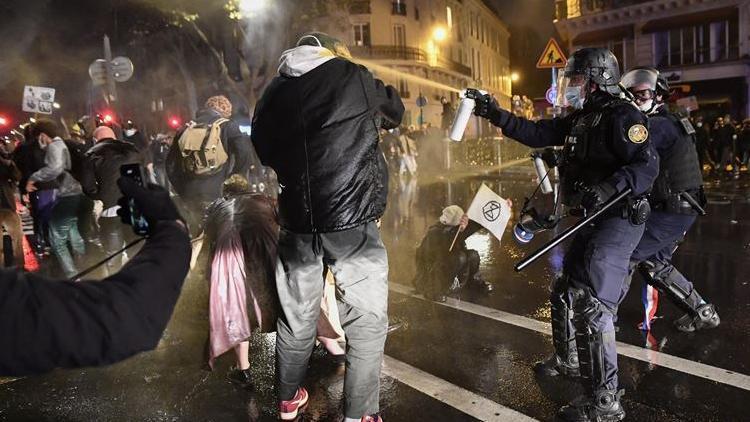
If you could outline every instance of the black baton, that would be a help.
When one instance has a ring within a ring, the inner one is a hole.
[[[592,214],[584,218],[547,243],[539,249],[516,264],[514,268],[516,272],[520,272],[532,263],[577,232],[626,197],[632,193],[632,189],[628,188],[614,196],[608,201],[598,210]]]
[[[706,216],[706,212],[700,205],[689,193],[685,192],[681,192],[680,195],[681,198],[690,204],[692,208],[702,216]]]

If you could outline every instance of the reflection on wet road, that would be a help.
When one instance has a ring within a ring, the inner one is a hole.
[[[497,288],[489,297],[470,291],[453,294],[448,307],[409,295],[414,272],[414,253],[427,228],[435,223],[443,207],[454,203],[466,208],[482,183],[515,203],[514,218],[533,186],[534,175],[526,164],[494,175],[465,175],[451,179],[443,177],[392,178],[389,206],[381,226],[390,261],[390,281],[407,287],[390,293],[390,320],[402,326],[388,336],[386,366],[382,379],[381,402],[385,421],[422,421],[516,420],[503,412],[518,412],[536,420],[551,421],[557,408],[581,390],[573,381],[536,378],[530,366],[552,350],[548,334],[490,316],[498,309],[531,325],[549,322],[548,287],[563,262],[560,248],[520,273],[513,272],[513,264],[554,235],[547,233],[520,247],[507,230],[501,243],[482,230],[467,240],[468,246],[480,252],[482,275]],[[745,421],[750,391],[741,387],[742,377],[718,383],[679,365],[668,368],[658,365],[667,355],[746,375],[750,374],[750,354],[746,351],[750,334],[750,230],[749,188],[745,177],[739,181],[712,183],[709,189],[709,216],[699,219],[676,254],[675,265],[696,283],[702,294],[718,306],[723,324],[715,330],[683,335],[670,324],[681,312],[664,302],[649,337],[635,327],[641,319],[640,280],[634,280],[629,296],[620,308],[618,341],[639,347],[647,346],[660,352],[638,359],[620,355],[621,381],[626,390],[625,405],[631,421]],[[274,420],[274,335],[252,337],[251,366],[255,389],[239,390],[226,381],[225,374],[232,362],[231,355],[220,359],[214,372],[205,371],[203,355],[207,331],[206,288],[200,259],[187,283],[165,337],[156,350],[107,368],[56,371],[50,374],[0,384],[0,420],[124,420],[172,421],[177,420]],[[311,401],[306,420],[332,421],[341,417],[341,371],[327,362],[322,353],[315,353],[309,372]]]

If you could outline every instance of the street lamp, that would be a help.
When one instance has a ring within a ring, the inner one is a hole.
[[[516,82],[520,79],[520,75],[516,72],[512,72],[511,75],[511,80],[512,82]]]
[[[437,26],[433,31],[433,39],[437,42],[441,42],[447,39],[448,35],[448,34],[447,30],[443,27],[441,26]]]

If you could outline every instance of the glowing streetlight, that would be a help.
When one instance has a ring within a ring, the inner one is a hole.
[[[512,82],[516,82],[520,79],[520,75],[516,72],[512,72],[511,75],[511,80]]]
[[[448,34],[447,30],[443,27],[438,26],[434,29],[432,34],[433,38],[436,42],[441,42],[447,39],[448,35]]]
[[[253,16],[261,12],[268,7],[270,0],[239,0],[238,5],[239,10],[244,17],[248,17]]]

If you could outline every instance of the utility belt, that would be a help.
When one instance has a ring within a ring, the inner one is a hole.
[[[658,201],[652,201],[651,207],[655,210],[670,213],[686,215],[701,215],[705,214],[704,208],[707,202],[704,192],[702,188],[675,193],[671,193],[667,195],[666,199]]]
[[[613,206],[601,215],[601,218],[607,218],[616,217],[629,220],[634,225],[642,225],[647,221],[651,213],[651,206],[648,199],[644,196],[630,197]],[[592,210],[584,210],[580,208],[570,210],[570,215],[583,216],[594,211]]]

